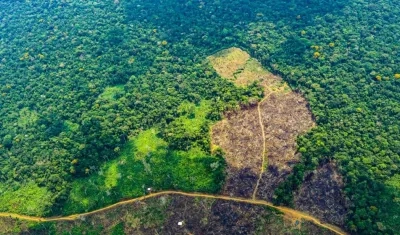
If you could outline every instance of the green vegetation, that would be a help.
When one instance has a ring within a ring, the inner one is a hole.
[[[48,192],[46,188],[40,187],[33,182],[29,182],[24,185],[13,191],[3,185],[0,185],[0,211],[12,211],[16,213],[22,213],[28,215],[36,215],[45,214],[49,208],[52,204],[52,200],[50,192]]]
[[[65,215],[81,212],[90,211],[118,201],[124,198],[132,198],[144,195],[150,190],[155,191],[166,189],[174,189],[190,191],[207,192],[218,192],[224,179],[224,164],[223,157],[219,155],[212,155],[204,151],[197,147],[192,148],[187,151],[175,150],[169,146],[167,142],[160,138],[156,129],[150,129],[145,131],[140,132],[138,136],[128,142],[122,151],[119,157],[108,162],[96,172],[90,172],[91,176],[74,181],[67,201],[63,210]]]
[[[125,234],[124,229],[124,225],[121,221],[121,223],[119,223],[112,228],[112,233],[110,234],[115,235],[123,235]]]
[[[173,148],[176,149],[187,150],[193,147],[199,147],[205,151],[209,151],[210,141],[209,143],[209,138],[203,138],[208,135],[209,131],[209,126],[210,122],[207,118],[207,116],[211,111],[211,106],[210,102],[204,101],[200,103],[199,107],[195,107],[194,103],[182,103],[178,108],[178,112],[181,116],[167,125],[163,130],[163,135],[166,140],[171,143]]]
[[[128,206],[123,206],[96,214],[82,217],[74,221],[61,221],[41,223],[29,223],[26,221],[20,221],[2,217],[0,220],[0,225],[3,225],[0,234],[7,234],[19,232],[23,233],[44,234],[167,234],[172,232],[175,234],[184,233],[201,234],[207,234],[210,229],[217,227],[222,234],[233,234],[238,231],[245,231],[249,234],[278,234],[282,232],[286,234],[334,234],[307,221],[293,221],[293,223],[284,218],[282,214],[275,210],[264,206],[198,197],[188,197],[173,195],[165,195],[144,200],[139,203],[133,203]],[[182,220],[184,225],[180,226],[177,223]],[[192,212],[196,212],[195,216]]]
[[[123,95],[124,87],[121,85],[117,85],[119,86],[106,87],[102,94],[101,95],[100,93],[99,100],[105,100],[109,101],[116,100],[118,97]]]
[[[239,46],[248,51],[269,70],[281,75],[291,86],[306,95],[318,125],[313,131],[297,140],[303,159],[276,193],[276,203],[290,205],[293,190],[297,189],[303,180],[304,173],[329,160],[335,159],[345,179],[345,192],[352,204],[346,229],[357,234],[396,234],[399,230],[398,216],[400,209],[398,179],[400,160],[400,82],[399,78],[400,50],[400,4],[396,1],[382,0],[375,2],[362,0],[310,1],[245,0],[204,2],[166,0],[138,1],[128,0],[96,2],[80,0],[50,1],[37,0],[33,1],[0,1],[0,8],[0,118],[0,154],[1,210],[35,215],[67,213],[89,210],[124,198],[144,195],[148,186],[158,190],[169,188],[216,192],[221,184],[223,163],[221,156],[212,156],[208,151],[208,124],[220,118],[224,110],[236,108],[252,99],[259,99],[262,93],[256,84],[242,89],[219,77],[203,59],[224,47]],[[148,147],[138,146],[138,141],[148,142]],[[207,114],[200,112],[204,108]]]
[[[30,210],[29,201],[20,201],[18,208],[8,203],[7,194],[1,193],[3,211],[26,213],[39,215],[67,213],[86,210],[129,197],[143,195],[146,191],[145,185],[160,189],[172,188],[215,192],[222,182],[223,163],[220,156],[211,156],[203,144],[201,158],[186,159],[187,154],[176,151],[183,150],[173,139],[159,136],[169,144],[149,155],[145,146],[128,141],[146,130],[153,128],[162,132],[167,128],[170,133],[174,127],[172,123],[185,124],[184,118],[174,121],[184,114],[177,110],[182,103],[199,105],[205,102],[209,108],[207,120],[200,131],[206,131],[208,122],[219,119],[225,110],[261,97],[260,89],[255,85],[248,88],[237,88],[231,83],[221,78],[194,52],[182,57],[175,52],[183,50],[182,45],[174,45],[159,28],[148,22],[133,22],[127,15],[125,3],[96,3],[78,0],[49,2],[40,1],[1,1],[0,6],[0,17],[8,24],[1,24],[0,36],[5,41],[0,46],[0,96],[0,142],[0,180],[4,186],[3,192],[24,192],[29,181],[51,194],[41,199],[40,210]],[[188,177],[190,173],[201,174],[216,169],[204,165],[222,161],[219,168],[212,175]],[[209,137],[192,130],[199,143],[208,143]],[[191,178],[181,181],[175,177],[171,182],[164,176],[168,171],[173,179],[175,173]],[[174,169],[173,164],[179,164],[180,170]],[[122,159],[126,159],[126,164],[120,164]],[[192,179],[199,179],[198,184]]]

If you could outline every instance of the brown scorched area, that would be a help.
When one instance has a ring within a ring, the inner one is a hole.
[[[312,214],[324,221],[340,226],[344,226],[347,213],[348,213],[349,203],[342,190],[344,186],[342,177],[338,172],[335,162],[330,162],[323,165],[314,171],[306,175],[305,180],[301,187],[294,195],[294,204],[296,209]]]
[[[235,113],[231,113],[223,120],[212,127],[212,143],[222,148],[225,152],[228,165],[227,176],[227,182],[224,188],[224,193],[228,195],[245,197],[249,197],[254,194],[259,198],[270,200],[276,185],[285,179],[293,164],[300,160],[296,153],[296,140],[297,136],[306,132],[314,126],[313,120],[306,101],[300,94],[293,92],[281,78],[272,74],[263,68],[258,61],[250,57],[248,53],[238,48],[231,48],[217,53],[208,58],[210,62],[219,75],[234,82],[237,86],[244,86],[257,81],[264,89],[264,97],[259,104],[243,108]]]
[[[120,234],[120,233],[137,235],[158,234],[184,235],[193,234],[312,234],[330,235],[334,233],[308,221],[288,219],[278,211],[261,205],[255,205],[247,203],[208,198],[192,197],[177,195],[163,195],[123,205],[118,207],[98,213],[82,216],[78,219],[71,221],[58,221],[52,226],[54,234],[62,234],[67,231],[74,234]],[[28,228],[28,222],[6,217],[0,219],[0,225],[3,225],[0,234],[10,234],[17,226],[22,234],[48,234],[46,226],[37,226],[33,231]]]
[[[232,81],[238,86],[245,86],[257,81],[264,89],[264,98],[257,104],[243,107],[238,111],[226,115],[225,119],[213,125],[211,134],[213,147],[219,146],[224,150],[227,163],[227,179],[223,191],[224,195],[236,196],[271,201],[275,190],[290,174],[294,165],[300,160],[300,155],[297,151],[296,140],[298,136],[304,134],[315,126],[312,115],[308,107],[308,103],[302,95],[291,90],[289,86],[278,76],[272,74],[263,68],[261,64],[246,52],[238,48],[229,48],[208,57],[209,62],[220,76]],[[328,177],[323,168],[318,170],[321,174],[316,174],[299,189],[295,196],[296,208],[303,209],[321,219],[342,225],[346,210],[343,197],[337,200],[332,199],[333,196],[341,194],[341,183],[333,183],[340,181],[329,180],[322,190],[332,191],[332,195],[324,196],[321,190],[315,189],[321,186],[323,181]],[[333,212],[333,205],[338,207],[338,216],[327,216]],[[314,197],[317,197],[320,203],[314,204]]]

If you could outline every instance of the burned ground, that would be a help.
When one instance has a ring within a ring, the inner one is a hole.
[[[284,180],[291,171],[292,167],[300,158],[296,153],[296,136],[306,133],[314,124],[311,113],[308,109],[306,100],[300,94],[293,92],[281,78],[270,73],[263,68],[260,63],[238,48],[231,48],[209,57],[210,62],[219,75],[232,81],[238,86],[248,85],[252,82],[258,82],[264,89],[264,98],[257,106],[245,107],[235,113],[231,113],[222,121],[215,124],[212,129],[212,143],[220,147],[224,150],[227,163],[227,179],[224,189],[224,194],[246,197],[250,197],[256,191],[255,197],[270,200],[276,187]],[[262,170],[266,165],[260,178],[258,188],[256,188],[257,182]],[[251,182],[252,177],[256,180]],[[264,128],[264,136],[262,132]]]
[[[41,227],[39,226],[34,230],[30,230],[29,233],[40,234],[48,234],[49,230],[59,235],[68,230],[71,234],[120,234],[117,232],[122,232],[126,234],[169,234],[173,235],[182,234],[282,234],[332,234],[331,232],[309,222],[303,221],[295,221],[288,219],[279,212],[268,207],[249,204],[218,199],[207,199],[203,198],[174,195],[161,196],[121,206],[120,207],[83,217],[75,221],[63,221],[53,222]]]
[[[297,151],[296,139],[300,135],[304,134],[312,128],[315,124],[307,102],[301,94],[292,91],[280,77],[274,75],[263,69],[260,63],[252,58],[245,52],[237,48],[231,48],[209,57],[210,62],[220,76],[227,78],[239,86],[244,86],[256,81],[264,88],[264,97],[257,106],[244,107],[240,110],[225,116],[224,120],[215,124],[212,129],[212,143],[224,149],[227,163],[227,178],[223,193],[229,195],[251,198],[252,194],[255,198],[272,201],[275,190],[290,174],[294,165],[299,161],[301,156]],[[295,207],[300,210],[314,215],[323,220],[342,226],[347,212],[345,200],[341,189],[343,185],[340,176],[335,170],[333,164],[328,164],[318,169],[314,174],[310,173],[307,179],[295,196]]]
[[[261,116],[265,131],[268,166],[264,172],[260,180],[260,185],[257,192],[257,198],[272,201],[273,192],[280,183],[284,181],[291,171],[293,166],[300,160],[300,155],[296,152],[297,148],[296,141],[297,136],[305,133],[312,128],[314,124],[311,113],[308,109],[306,100],[300,95],[294,92],[281,90],[275,92],[271,92],[268,97],[260,105]]]
[[[251,197],[254,188],[261,169],[260,168],[262,161],[261,154],[263,150],[263,140],[258,118],[257,107],[254,106],[245,108],[228,116],[222,121],[214,125],[212,129],[212,136],[213,144],[217,145],[223,149],[225,153],[225,159],[227,163],[227,177],[224,189],[224,194],[234,196],[247,197]]]
[[[304,182],[299,190],[294,194],[294,200],[295,208],[309,213],[324,221],[337,225],[342,226],[344,225],[346,216],[348,212],[348,201],[342,191],[343,187],[343,180],[341,176],[338,172],[334,163],[327,163],[320,167],[316,170],[307,174]]]
[[[257,181],[259,175],[254,173],[250,168],[236,168],[230,167],[227,172],[228,172],[227,178],[225,184],[224,190],[223,191],[226,195],[246,198],[250,198],[251,197]]]

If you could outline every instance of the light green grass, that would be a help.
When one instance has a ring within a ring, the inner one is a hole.
[[[16,190],[3,190],[6,188],[3,184],[0,196],[0,211],[12,212],[27,215],[31,215],[40,216],[45,215],[50,206],[53,204],[52,196],[50,192],[44,187],[40,187],[34,183],[30,182],[21,186],[21,187]]]
[[[209,138],[208,134],[211,122],[207,119],[207,115],[211,110],[211,105],[209,101],[203,101],[197,106],[190,103],[185,103],[181,105],[178,109],[181,115],[180,117],[176,119],[167,126],[163,131],[163,135],[172,148],[179,150],[188,150],[194,147],[199,147],[204,150],[209,149]]]
[[[189,191],[216,192],[220,189],[221,183],[224,179],[223,171],[224,167],[223,157],[219,156],[212,156],[207,153],[198,147],[191,148],[187,151],[178,151],[170,149],[166,141],[159,137],[157,129],[150,129],[140,133],[139,135],[129,141],[122,150],[119,157],[104,164],[99,172],[95,173],[88,177],[77,180],[74,182],[68,199],[63,210],[63,214],[70,214],[93,210],[100,207],[111,204],[125,198],[134,198],[146,194],[148,187],[155,191],[173,189]],[[205,118],[205,114],[198,113],[196,116]]]
[[[99,97],[99,99],[107,100],[110,101],[115,100],[115,96],[120,92],[123,92],[124,90],[124,89],[123,85],[119,85],[117,86],[107,87]]]
[[[24,129],[28,127],[33,125],[38,119],[38,115],[37,112],[29,110],[28,108],[22,108],[19,113],[18,126],[24,128]]]
[[[190,135],[194,135],[201,130],[202,127],[206,121],[206,116],[210,110],[210,102],[206,101],[202,101],[199,106],[198,106],[193,109],[192,107],[194,113],[191,116],[191,113],[188,114],[181,117],[177,119],[178,123],[180,121],[184,124],[184,128],[187,132]]]
[[[118,170],[118,166],[117,162],[113,162],[108,168],[106,172],[105,179],[105,187],[108,189],[110,189],[116,186],[117,184],[118,179],[120,175],[119,174]]]
[[[135,148],[136,146],[135,154],[135,158],[139,160],[143,159],[147,156],[154,152],[159,148],[164,148],[168,145],[167,144],[163,139],[157,137],[157,132],[155,129],[151,129],[146,131],[142,132],[135,138],[134,142]]]

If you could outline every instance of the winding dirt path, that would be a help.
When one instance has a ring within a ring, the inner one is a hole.
[[[265,201],[261,200],[249,199],[219,195],[214,195],[199,193],[189,193],[177,191],[163,191],[125,201],[122,201],[106,207],[100,209],[85,213],[78,214],[74,214],[69,216],[61,217],[51,217],[47,218],[30,216],[21,215],[13,213],[0,213],[0,217],[8,217],[25,220],[39,222],[64,221],[73,221],[82,217],[99,213],[124,205],[147,199],[165,195],[179,195],[191,197],[197,197],[215,199],[238,202],[265,206],[276,209],[281,212],[297,220],[303,219],[311,222],[317,225],[327,229],[337,234],[342,235],[347,235],[347,233],[343,231],[339,228],[335,226],[321,222],[320,220],[312,216],[302,212],[300,212],[290,208],[278,206],[274,206],[272,203]]]
[[[262,120],[262,116],[260,108],[262,102],[269,98],[269,96],[272,94],[270,93],[266,96],[258,103],[257,108],[259,120],[260,128],[261,128],[263,144],[262,157],[262,161],[261,170],[255,187],[252,196],[253,201],[256,197],[256,195],[259,185],[260,182],[265,169],[265,167],[268,161],[265,156],[266,148],[266,137],[264,127]]]

